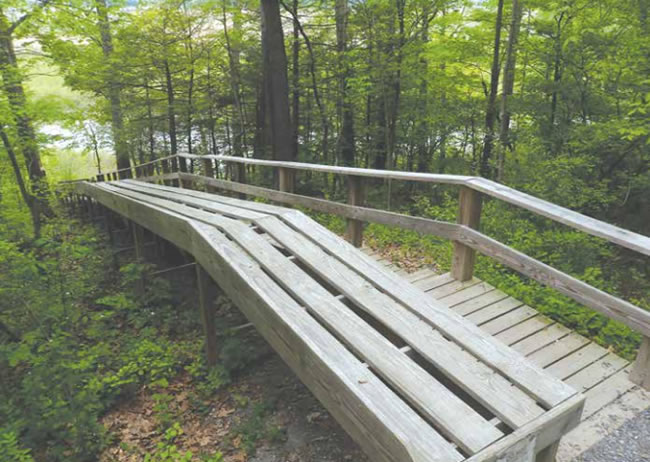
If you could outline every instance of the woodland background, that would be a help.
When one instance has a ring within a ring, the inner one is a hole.
[[[157,295],[137,296],[130,284],[150,267],[125,261],[120,271],[114,270],[106,243],[97,230],[65,215],[53,198],[57,183],[177,153],[220,154],[411,171],[483,175],[566,207],[640,233],[650,235],[650,33],[648,0],[280,0],[233,0],[118,2],[102,0],[5,0],[0,10],[0,460],[92,460],[112,442],[99,420],[109,409],[143,389],[165,397],[165,387],[182,373],[219,388],[248,363],[239,357],[214,372],[201,363],[193,310],[179,310],[167,281],[160,280]],[[504,204],[487,201],[481,228],[489,235],[548,264],[643,307],[650,308],[650,265],[640,256]],[[486,259],[479,259],[476,275],[626,357],[632,357],[640,339],[628,329]],[[452,221],[457,211],[456,191],[444,187],[376,182],[368,190],[368,205]],[[371,224],[366,231],[367,244],[379,248],[406,266],[430,264],[443,271],[449,267],[452,245],[432,237]],[[296,189],[305,194],[343,200],[346,186],[333,176],[298,175]],[[148,453],[149,460],[191,460],[173,446],[179,435],[173,419],[161,419],[159,448]],[[249,182],[270,185],[273,181],[266,171],[250,169]],[[333,229],[341,232],[345,223],[333,216],[313,215]],[[220,460],[215,452],[205,460]]]

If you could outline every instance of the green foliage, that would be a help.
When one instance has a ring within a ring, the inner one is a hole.
[[[11,431],[7,428],[2,427],[0,430],[0,460],[7,462],[33,462],[33,459],[30,454],[31,450],[21,448],[15,432]]]
[[[242,447],[249,455],[255,454],[255,450],[260,440],[267,440],[276,443],[282,441],[285,437],[283,429],[269,421],[269,414],[273,407],[271,403],[267,401],[259,401],[249,405],[248,414],[242,422],[234,429],[234,433],[240,435]]]

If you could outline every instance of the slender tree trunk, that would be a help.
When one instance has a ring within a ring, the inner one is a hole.
[[[176,127],[175,104],[175,98],[172,78],[168,60],[165,57],[164,62],[164,68],[166,84],[166,88],[168,107],[168,127],[170,142],[171,155],[177,154],[177,140]]]
[[[23,79],[18,64],[13,44],[11,25],[0,7],[0,73],[2,77],[2,85],[8,101],[12,117],[15,122],[19,143],[19,147],[24,159],[35,203],[35,209],[39,215],[40,221],[40,213],[50,214],[51,211],[47,202],[48,188],[41,162],[39,148],[31,118],[27,110],[27,101],[23,85]]]
[[[500,111],[500,125],[498,155],[498,164],[497,179],[503,182],[505,166],[506,150],[513,151],[513,145],[510,138],[510,121],[511,115],[508,103],[508,99],[513,93],[515,80],[516,58],[518,47],[518,39],[522,15],[522,0],[513,0],[512,7],[512,16],[506,54],[506,62],[503,75],[503,86]]]
[[[271,136],[274,160],[295,160],[295,154],[293,150],[289,103],[289,95],[286,53],[278,0],[263,0],[261,4],[262,30],[262,53],[264,61],[266,86],[269,105]]]
[[[337,111],[340,122],[340,130],[337,142],[337,157],[342,160],[343,164],[349,166],[355,166],[355,140],[353,108],[348,96],[348,78],[350,71],[350,67],[347,62],[346,54],[347,50],[348,18],[349,13],[348,0],[337,0],[335,5],[337,44],[338,72],[339,77],[338,82],[338,86]]]
[[[293,12],[293,31],[292,54],[292,113],[293,131],[292,135],[293,141],[293,148],[296,159],[298,154],[299,140],[300,112],[300,52],[300,24],[298,18],[298,0],[293,0],[292,10]]]
[[[157,157],[155,154],[155,147],[154,126],[152,104],[150,96],[150,92],[148,79],[146,77],[145,82],[145,92],[147,111],[148,136],[150,156],[149,160],[153,160]]]
[[[105,73],[105,80],[108,87],[108,94],[111,111],[111,117],[114,146],[118,169],[128,168],[130,165],[128,147],[124,133],[124,129],[123,116],[121,104],[121,92],[120,85],[116,77],[116,70],[113,65],[113,56],[114,50],[106,0],[95,0],[95,5],[98,18],[98,26],[101,38],[102,53],[106,62]]]
[[[39,208],[39,202],[37,198],[28,191],[14,151],[7,134],[4,130],[4,127],[0,125],[0,137],[10,160],[22,198],[26,205],[28,206],[32,220],[34,237],[37,240],[41,234],[41,214]]]
[[[498,89],[500,69],[500,62],[499,58],[500,54],[502,21],[504,1],[499,0],[495,28],[495,34],[490,84],[485,120],[485,130],[483,150],[480,168],[480,174],[485,177],[491,177],[492,169],[490,165],[494,141],[494,135],[497,112],[497,106],[496,104]]]
[[[245,154],[243,152],[246,142],[246,123],[245,114],[243,108],[241,90],[241,78],[239,69],[240,65],[239,59],[240,53],[238,44],[232,42],[229,31],[226,4],[225,0],[222,4],[222,18],[226,48],[228,56],[231,90],[235,113],[232,118],[233,142],[234,155],[241,157]],[[237,33],[241,26],[236,14],[232,25]]]
[[[388,121],[388,134],[386,146],[387,150],[386,168],[393,168],[397,165],[397,161],[395,157],[395,151],[397,131],[397,122],[400,108],[401,90],[401,70],[403,58],[403,49],[406,41],[405,34],[405,0],[396,0],[396,10],[398,22],[398,34],[396,60],[396,69],[393,82],[393,97],[391,105],[391,109]]]

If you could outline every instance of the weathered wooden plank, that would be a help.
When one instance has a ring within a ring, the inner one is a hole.
[[[276,239],[288,248],[306,265],[356,304],[392,330],[439,369],[459,386],[509,424],[516,428],[524,424],[543,412],[526,394],[515,388],[497,373],[479,362],[452,342],[447,341],[440,334],[393,300],[370,286],[367,281],[336,259],[328,256],[319,246],[310,242],[307,238],[288,232],[288,228],[273,218],[264,218],[257,223]],[[505,393],[508,397],[507,401],[503,399]]]
[[[429,268],[423,268],[418,270],[417,270],[409,275],[407,278],[411,283],[413,283],[420,280],[430,276],[438,274],[431,269]]]
[[[463,316],[466,316],[499,301],[506,299],[508,295],[498,290],[494,289],[486,292],[476,297],[460,303],[453,306],[452,309],[456,312]]]
[[[478,297],[491,291],[495,288],[489,284],[481,281],[480,283],[473,285],[462,290],[449,295],[438,298],[439,301],[452,308],[453,308],[462,303]]]
[[[592,388],[605,379],[628,366],[629,362],[619,357],[612,353],[608,353],[606,356],[598,360],[565,380],[566,383],[578,390],[586,391]]]
[[[475,324],[480,326],[489,322],[522,306],[523,303],[512,297],[508,297],[500,301],[490,305],[480,310],[474,312],[466,316],[467,319]]]
[[[481,329],[492,335],[496,335],[512,327],[538,315],[539,313],[535,310],[525,305],[524,305],[509,312],[486,323],[481,325]]]
[[[565,434],[577,426],[580,421],[580,416],[585,403],[583,395],[576,395],[550,410],[525,426],[516,430],[511,434],[472,457],[468,458],[466,462],[528,462],[531,456],[554,444]]]
[[[553,321],[541,315],[538,315],[521,323],[497,334],[495,337],[507,345],[512,345],[519,341],[528,337],[546,328],[553,323]]]
[[[635,384],[629,380],[629,371],[632,367],[628,367],[616,373],[592,388],[585,393],[586,398],[586,402],[582,418],[587,419],[596,412],[617,399],[630,390],[635,387]]]
[[[571,330],[557,323],[555,323],[545,328],[539,332],[524,339],[512,345],[515,350],[526,356],[546,346],[571,333]]]
[[[339,335],[349,346],[416,407],[446,433],[448,437],[466,451],[474,453],[502,436],[501,432],[494,427],[387,340],[383,336],[350,310],[297,266],[288,260],[262,237],[240,222],[232,220],[176,202],[177,195],[170,193],[167,200],[124,189],[120,193],[137,200],[186,215],[195,219],[221,228],[232,239],[244,248],[288,291],[322,322]],[[207,210],[218,211],[224,205],[216,204],[212,206],[205,206]],[[256,220],[257,226],[262,226],[269,220]],[[185,201],[200,201],[200,199],[181,199]],[[288,244],[284,241],[280,241],[284,246]]]
[[[459,207],[457,223],[473,229],[478,229],[480,220],[482,204],[481,193],[464,186],[460,188],[459,201]],[[461,282],[471,280],[473,276],[476,255],[474,249],[466,245],[461,241],[455,239],[451,273],[453,277]]]
[[[330,231],[305,217],[301,212],[293,211],[282,216],[283,219],[315,241],[327,247],[328,251],[359,273],[364,275],[375,284],[392,297],[398,300],[413,312],[454,340],[477,357],[504,373],[513,381],[524,388],[547,406],[551,407],[574,395],[575,391],[558,380],[553,380],[537,366],[522,360],[522,356],[508,348],[504,348],[502,344],[472,324],[465,321],[461,316],[429,297],[423,297],[421,292],[404,280],[384,270],[368,257],[334,235]]]
[[[590,343],[573,354],[564,358],[548,367],[546,371],[563,380],[574,374],[580,370],[588,366],[599,359],[607,355],[607,350],[594,343]]]
[[[439,286],[425,291],[430,296],[437,301],[445,297],[461,291],[467,288],[475,285],[481,283],[480,279],[474,278],[470,280],[466,281],[462,281],[454,280],[450,283]]]
[[[548,345],[541,349],[534,352],[528,356],[528,359],[532,361],[539,366],[544,368],[557,361],[565,357],[570,355],[590,342],[588,339],[572,331],[570,334]]]
[[[369,371],[283,291],[248,257],[234,244],[211,227],[194,223],[180,215],[138,202],[94,186],[91,193],[106,206],[150,229],[154,229],[166,239],[193,253],[215,280],[219,280],[222,287],[266,339],[350,434],[372,458],[384,462],[399,460],[418,462],[441,461],[459,461],[464,459],[423,420],[412,411],[389,389]]]
[[[435,274],[417,281],[413,283],[414,286],[423,291],[427,291],[438,287],[442,285],[454,282],[455,280],[449,272],[444,274],[440,275]]]

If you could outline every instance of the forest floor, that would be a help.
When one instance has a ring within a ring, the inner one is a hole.
[[[266,351],[262,351],[256,364],[250,365],[246,373],[234,378],[231,384],[205,400],[196,400],[198,393],[189,380],[182,377],[167,388],[166,393],[173,397],[166,407],[183,428],[183,435],[174,442],[182,454],[189,450],[194,454],[221,452],[225,462],[321,462],[366,461],[367,459],[356,445],[278,356],[267,346]],[[160,408],[152,393],[144,391],[136,399],[123,404],[106,415],[102,421],[107,429],[115,435],[115,443],[102,454],[100,461],[141,461],[143,454],[151,452],[164,438],[157,429],[160,424]],[[258,345],[267,345],[260,339],[250,339]]]
[[[134,398],[119,405],[105,415],[102,422],[112,436],[112,444],[103,451],[99,462],[133,462],[143,460],[143,456],[166,449],[164,429],[177,422],[183,432],[173,439],[174,449],[184,455],[188,450],[196,457],[191,460],[209,460],[207,454],[221,453],[225,462],[367,462],[367,458],[355,443],[281,359],[253,328],[247,328],[238,335],[241,341],[241,352],[253,351],[256,359],[233,377],[229,384],[212,393],[199,389],[189,376],[184,375],[171,382],[162,393],[145,387]],[[246,319],[234,306],[228,303],[217,303],[217,322],[229,327],[246,324]],[[381,252],[386,259],[398,262],[408,272],[416,271],[426,263],[416,258],[400,258],[396,249],[389,246]]]

